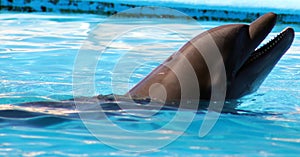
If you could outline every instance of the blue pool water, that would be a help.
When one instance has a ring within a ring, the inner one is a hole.
[[[300,153],[300,80],[300,26],[292,25],[296,32],[295,40],[291,48],[278,64],[257,92],[240,100],[239,109],[248,111],[247,113],[233,114],[222,114],[211,132],[205,137],[198,137],[199,130],[206,112],[202,111],[197,112],[190,126],[182,133],[180,128],[170,128],[160,131],[160,137],[149,134],[142,136],[132,136],[120,133],[113,129],[105,119],[98,119],[97,123],[103,131],[100,136],[108,139],[111,143],[107,145],[100,141],[88,130],[80,119],[74,115],[72,106],[62,107],[44,106],[37,104],[27,107],[17,105],[27,102],[66,100],[72,98],[72,74],[76,56],[91,29],[95,28],[97,24],[102,22],[108,17],[93,15],[67,15],[45,14],[8,14],[2,13],[0,17],[0,75],[1,79],[0,86],[0,156],[187,156],[219,156],[230,155],[253,156],[270,156],[296,155]],[[96,90],[95,95],[112,93],[111,85],[111,70],[118,61],[118,56],[130,45],[146,42],[137,38],[150,35],[143,29],[129,35],[133,38],[123,38],[118,45],[112,45],[111,49],[101,58],[101,62],[97,66],[95,74]],[[172,40],[172,34],[155,30],[149,34],[160,34],[160,40],[156,39],[158,44],[162,42],[170,47],[159,49],[159,53],[155,48],[139,53],[134,53],[134,57],[138,58],[136,62],[152,61],[137,70],[130,80],[131,86],[147,75],[158,64],[184,44],[185,40]],[[133,115],[127,114],[119,110],[112,110],[109,117],[112,122],[129,130],[151,130],[159,128],[173,118],[175,110],[163,110],[159,114],[144,118]],[[162,143],[168,140],[169,136],[183,133],[180,137],[166,146],[145,152],[130,152],[110,147],[118,145],[125,146],[137,141],[133,147],[142,147],[154,143]],[[199,22],[204,30],[228,23],[218,22]],[[272,38],[288,25],[278,25],[273,31],[268,39]],[[188,32],[197,31],[187,23],[183,28]],[[171,22],[167,25],[156,25],[162,27],[171,27],[175,25]],[[149,111],[136,111],[142,114]],[[193,114],[186,110],[186,115]]]

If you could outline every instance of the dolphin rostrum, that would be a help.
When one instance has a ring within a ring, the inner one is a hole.
[[[205,49],[208,45],[207,38],[208,36],[212,38],[222,57],[214,60],[215,65],[222,62],[226,70],[225,93],[226,99],[237,99],[256,91],[279,60],[292,44],[294,37],[294,31],[291,27],[286,28],[277,36],[262,47],[257,48],[266,37],[270,33],[276,22],[277,15],[274,13],[267,13],[256,20],[249,25],[245,24],[233,24],[221,26],[211,29],[200,34],[185,44],[179,51],[175,53],[154,70],[145,78],[132,88],[126,95],[136,98],[148,98],[153,96],[149,93],[150,89],[156,92],[154,99],[169,102],[180,101],[182,95],[180,83],[175,73],[184,73],[186,65],[182,60],[187,59],[189,63],[192,67],[197,77],[198,85],[201,92],[199,96],[199,100],[209,100],[211,97],[211,87],[219,81],[218,75],[214,75],[214,79],[210,77],[209,69],[203,56],[212,54],[213,49]],[[163,98],[162,90],[162,86],[167,95]],[[189,86],[193,86],[192,81]],[[198,51],[202,51],[200,54]]]

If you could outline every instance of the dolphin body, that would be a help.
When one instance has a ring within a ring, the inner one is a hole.
[[[231,99],[237,99],[256,91],[283,55],[290,47],[294,38],[294,31],[291,27],[286,28],[277,36],[262,47],[257,48],[270,32],[276,23],[277,14],[273,13],[267,13],[256,20],[249,25],[243,24],[233,24],[220,26],[204,32],[200,34],[188,42],[177,52],[172,55],[163,63],[155,69],[145,78],[130,90],[126,95],[135,98],[153,98],[149,91],[154,91],[154,99],[170,103],[178,102],[182,99],[180,83],[176,77],[177,74],[185,71],[186,66],[182,64],[184,59],[187,59],[196,74],[199,88],[201,92],[199,96],[199,100],[209,100],[211,97],[211,88],[215,83],[220,83],[220,79],[218,75],[214,75],[214,78],[210,78],[210,74],[206,62],[201,54],[209,55],[216,50],[206,49],[201,49],[208,46],[207,39],[208,36],[213,39],[222,57],[214,59],[215,65],[223,61],[226,72],[226,87],[224,92],[226,100]],[[160,91],[165,89],[166,97],[161,96],[163,92]],[[199,54],[199,48],[203,51]],[[188,85],[192,87],[193,83]]]
[[[206,48],[209,44],[206,37],[211,37],[221,55],[221,58],[216,58],[212,61],[216,64],[223,62],[226,70],[225,78],[226,92],[226,99],[234,99],[223,107],[228,107],[228,111],[224,112],[236,113],[234,108],[239,104],[234,100],[256,91],[275,65],[292,44],[294,37],[294,30],[291,28],[286,28],[276,37],[260,48],[256,49],[269,33],[275,25],[277,16],[273,13],[267,13],[249,25],[241,24],[234,24],[217,27],[202,33],[197,36],[184,45],[180,50],[172,55],[162,64],[155,69],[145,78],[134,87],[124,96],[109,95],[105,96],[101,95],[89,98],[78,98],[54,102],[31,102],[14,105],[1,105],[0,113],[0,117],[21,118],[30,117],[34,117],[46,114],[64,115],[78,117],[75,107],[75,101],[85,106],[101,105],[105,112],[116,111],[121,110],[117,102],[123,102],[127,104],[126,108],[133,109],[138,108],[153,110],[162,105],[158,102],[165,102],[163,108],[170,109],[167,107],[179,107],[177,102],[182,98],[180,84],[173,71],[180,73],[186,71],[186,66],[182,64],[182,60],[187,59],[196,75],[197,80],[196,85],[200,87],[201,93],[198,97],[205,102],[211,98],[211,87],[215,84],[222,82],[218,75],[213,75],[217,78],[210,78],[210,74],[205,61],[201,54],[210,55],[213,50],[201,48]],[[161,92],[162,85],[168,97],[163,98]],[[128,95],[130,100],[133,98],[137,103],[145,105],[136,105],[128,100]],[[149,93],[150,88],[157,93],[153,93],[155,97],[151,97]],[[206,109],[205,104],[199,102],[199,108]],[[151,104],[147,105],[152,98],[159,100]],[[195,86],[194,81],[188,82],[190,87]],[[199,47],[203,52],[198,54]],[[151,86],[154,84],[160,84],[161,86]],[[192,89],[187,92],[194,93]],[[187,96],[182,99],[189,99]],[[92,107],[89,112],[94,110]],[[165,66],[168,63],[169,67]],[[184,77],[189,79],[189,76]]]

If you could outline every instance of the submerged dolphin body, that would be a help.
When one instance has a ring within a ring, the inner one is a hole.
[[[201,92],[199,96],[199,100],[209,100],[211,96],[211,88],[215,82],[210,80],[218,80],[218,78],[210,78],[210,76],[208,68],[204,58],[198,51],[198,47],[207,47],[206,37],[210,36],[213,40],[218,48],[221,55],[221,61],[216,59],[215,64],[223,62],[226,70],[226,99],[237,99],[248,94],[255,92],[259,87],[285,52],[288,50],[292,43],[294,38],[294,30],[289,27],[283,30],[280,34],[263,46],[259,48],[257,48],[266,37],[270,33],[276,22],[277,15],[273,13],[269,13],[260,17],[249,25],[243,24],[235,24],[220,26],[204,32],[197,36],[187,43],[177,52],[170,57],[162,64],[155,69],[145,78],[129,91],[127,95],[136,98],[143,98],[150,97],[149,91],[151,87],[151,90],[160,92],[162,86],[167,94],[167,98],[161,98],[159,93],[155,95],[155,100],[163,100],[169,102],[180,101],[181,97],[181,90],[180,83],[174,71],[181,72],[185,71],[185,65],[181,65],[184,58],[187,59],[193,68],[198,80],[199,88]],[[206,50],[207,51],[200,53],[208,55],[215,50]],[[151,86],[157,83],[161,86]],[[166,63],[171,66],[166,67]]]

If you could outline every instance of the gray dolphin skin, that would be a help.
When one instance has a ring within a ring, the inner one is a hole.
[[[249,25],[245,24],[233,24],[220,26],[204,32],[200,34],[188,42],[177,52],[172,55],[163,63],[155,69],[145,78],[130,90],[126,95],[135,98],[152,98],[149,93],[149,89],[160,92],[162,86],[167,94],[167,98],[160,98],[160,94],[156,94],[156,99],[168,102],[180,101],[181,97],[181,90],[180,83],[174,72],[184,71],[186,66],[182,64],[182,60],[187,59],[194,70],[198,79],[198,83],[201,93],[198,98],[201,100],[209,100],[211,97],[211,88],[213,84],[211,80],[218,80],[218,78],[210,78],[210,74],[206,63],[201,53],[208,55],[215,50],[205,49],[207,51],[199,53],[197,47],[207,47],[207,36],[211,37],[215,43],[221,56],[221,61],[217,59],[213,62],[216,64],[223,62],[225,67],[226,73],[226,99],[237,99],[254,92],[257,90],[276,64],[292,44],[294,37],[294,30],[289,27],[284,29],[280,34],[263,46],[259,48],[257,48],[270,32],[276,23],[277,14],[273,13],[267,13],[256,20]],[[150,86],[157,83],[161,86]],[[166,63],[171,66],[166,67]]]

